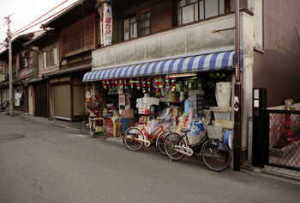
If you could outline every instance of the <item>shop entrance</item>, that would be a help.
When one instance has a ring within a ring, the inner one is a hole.
[[[135,78],[123,78],[111,80],[102,80],[94,83],[93,88],[86,95],[86,101],[95,101],[97,105],[87,103],[88,110],[103,120],[103,126],[98,128],[100,132],[102,130],[106,136],[121,136],[131,125],[144,127],[153,121],[153,123],[161,118],[163,113],[171,108],[174,124],[174,131],[179,131],[185,126],[180,126],[180,120],[194,121],[199,120],[210,112],[215,123],[211,123],[211,129],[212,133],[217,133],[221,136],[223,128],[231,130],[233,127],[233,115],[231,106],[232,100],[232,78],[233,76],[231,71],[217,71],[215,72],[175,74]]]

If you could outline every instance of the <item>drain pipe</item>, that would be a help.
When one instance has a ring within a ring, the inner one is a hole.
[[[235,92],[234,99],[234,106],[233,104],[234,110],[234,138],[233,163],[233,167],[235,171],[240,171],[241,159],[241,155],[242,125],[242,110],[241,106],[242,100],[242,94],[241,73],[241,63],[240,65],[241,59],[240,40],[241,40],[240,11],[240,0],[235,0],[235,77],[234,94]]]

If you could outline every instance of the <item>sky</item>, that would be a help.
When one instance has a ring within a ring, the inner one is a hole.
[[[12,14],[11,18],[12,22],[11,26],[13,32],[27,25],[37,18],[44,14],[51,15],[78,0],[70,0],[56,10],[51,13],[47,12],[65,0],[0,0],[0,43],[5,39],[7,26],[6,28],[4,17]],[[38,30],[40,26],[36,26],[32,31]]]

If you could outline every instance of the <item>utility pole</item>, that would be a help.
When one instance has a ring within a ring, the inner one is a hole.
[[[11,24],[11,16],[9,16],[5,17],[5,18],[7,26],[7,36],[9,57],[8,61],[9,77],[9,115],[12,116],[14,115],[13,92],[13,80],[12,63],[12,35],[10,26]]]
[[[241,159],[241,149],[242,129],[242,108],[241,104],[242,102],[242,93],[241,72],[241,55],[240,44],[241,36],[240,38],[241,33],[240,18],[240,0],[235,0],[235,85],[234,90],[235,94],[234,99],[234,152],[233,150],[234,160],[233,167],[235,171],[240,171]]]

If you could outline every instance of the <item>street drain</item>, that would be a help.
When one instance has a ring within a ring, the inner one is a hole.
[[[14,133],[12,134],[0,135],[0,142],[12,141],[15,140],[23,138],[25,138],[25,135]]]

